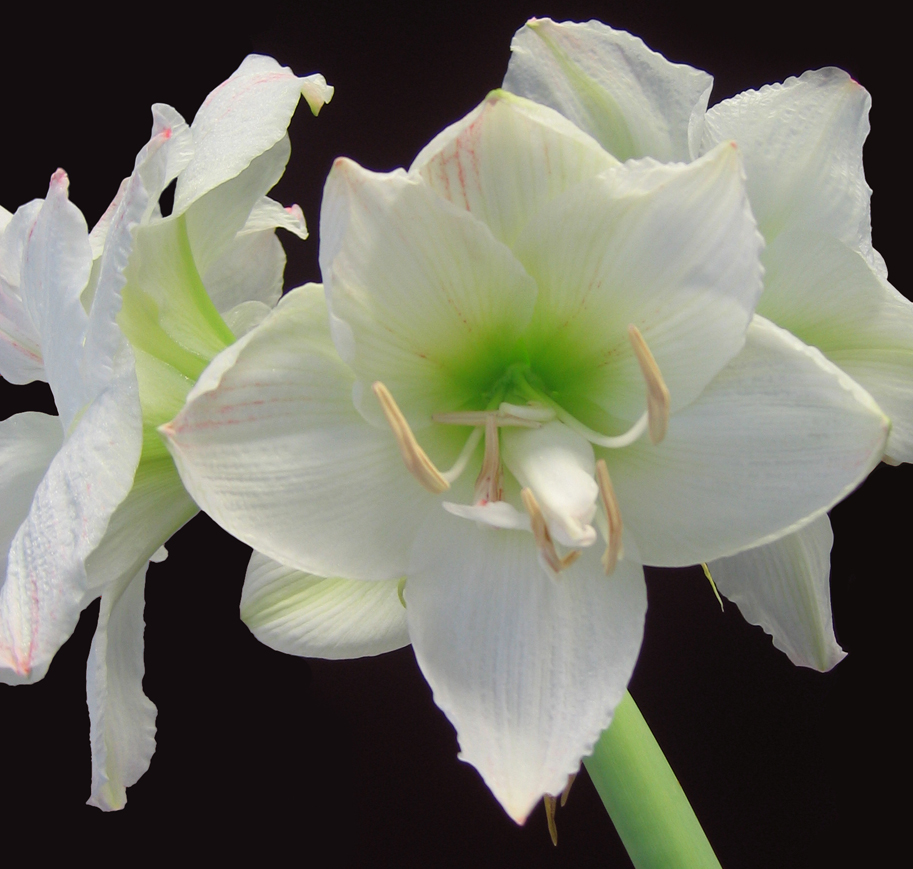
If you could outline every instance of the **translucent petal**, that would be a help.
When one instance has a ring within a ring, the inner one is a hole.
[[[822,355],[764,319],[756,316],[749,330],[745,349],[728,365],[693,404],[672,416],[665,441],[656,446],[643,441],[621,450],[596,450],[607,462],[625,526],[636,541],[645,564],[675,566],[707,561],[772,541],[810,522],[852,491],[880,460],[889,424],[870,396]]]
[[[771,543],[711,562],[708,567],[719,591],[737,604],[746,620],[761,627],[772,636],[774,645],[786,654],[794,664],[824,671],[832,669],[846,655],[835,640],[830,602],[829,571],[833,535],[828,517],[824,514],[800,530]]]
[[[640,648],[646,604],[642,567],[623,561],[611,577],[604,576],[596,547],[591,547],[555,581],[538,563],[535,545],[528,533],[477,527],[454,516],[430,525],[416,539],[405,589],[409,632],[420,668],[434,691],[434,699],[457,729],[462,759],[475,766],[509,815],[520,824],[544,794],[559,794],[609,722],[629,680]]]
[[[257,638],[273,649],[295,655],[333,659],[351,658],[375,655],[403,647],[409,643],[405,609],[399,597],[400,580],[366,581],[318,577],[282,565],[255,551],[249,565],[241,599],[241,617]]]
[[[143,617],[146,564],[136,576],[126,575],[102,593],[98,623],[87,663],[87,696],[90,719],[90,741],[92,748],[92,793],[87,803],[106,811],[122,809],[126,803],[126,788],[134,784],[146,772],[155,749],[155,728],[156,706],[143,694],[142,685],[144,671],[143,650],[144,621]]]
[[[596,21],[555,23],[549,19],[532,19],[514,35],[511,45],[511,57],[504,83],[504,89],[554,108],[600,142],[604,148],[620,160],[649,156],[658,160],[687,162],[696,156],[701,139],[703,117],[712,85],[710,75],[686,65],[673,63],[648,48],[639,38]]]

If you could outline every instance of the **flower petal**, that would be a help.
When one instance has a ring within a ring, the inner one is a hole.
[[[478,219],[437,196],[422,182],[400,171],[384,175],[368,172],[350,160],[337,159],[327,181],[321,213],[320,263],[334,324],[334,338],[340,354],[367,386],[380,379],[387,387],[414,428],[430,425],[431,413],[457,410],[478,400],[514,359],[517,341],[532,311],[537,288],[513,256]]]
[[[234,535],[275,560],[321,576],[369,579],[394,579],[405,574],[407,552],[421,517],[430,509],[443,513],[438,503],[406,470],[390,428],[373,429],[355,410],[351,396],[353,375],[338,356],[329,336],[325,301],[319,285],[308,285],[286,294],[273,314],[214,360],[189,395],[187,405],[163,431],[187,490],[205,511]]]
[[[879,461],[888,430],[888,421],[866,392],[814,349],[760,317],[754,317],[745,348],[692,405],[672,415],[666,439],[656,447],[642,441],[621,450],[597,450],[607,461],[626,529],[631,532],[647,565],[678,566],[711,560],[772,541],[810,522],[852,491]]]
[[[314,114],[332,97],[333,89],[327,86],[322,76],[296,77],[288,67],[280,66],[272,57],[249,55],[231,77],[210,93],[197,113],[192,125],[194,158],[179,176],[175,193],[174,214],[181,214],[206,193],[241,173],[255,158],[271,149],[285,134],[301,95],[305,96]]]
[[[716,105],[706,113],[704,148],[735,138],[743,152],[750,200],[761,231],[768,243],[787,230],[808,229],[828,233],[860,251],[873,265],[869,205],[871,191],[865,180],[862,163],[862,147],[869,130],[868,113],[871,101],[866,90],[841,70],[827,67],[756,91],[747,91]]]
[[[761,257],[766,266],[765,287],[757,311],[819,350],[858,382],[871,394],[893,424],[885,452],[895,461],[913,461],[913,305],[882,277],[860,254],[832,236],[810,231],[796,231],[780,235]]]
[[[122,809],[126,803],[126,788],[134,784],[146,772],[155,749],[155,727],[156,707],[144,694],[142,688],[143,673],[144,592],[147,563],[136,576],[126,575],[102,593],[98,622],[87,664],[87,696],[90,719],[90,741],[92,748],[92,793],[87,803],[106,811]]]
[[[553,580],[538,563],[535,544],[528,533],[485,528],[449,515],[444,522],[432,521],[415,540],[405,591],[409,632],[420,667],[434,692],[434,699],[457,729],[462,759],[474,765],[510,816],[521,824],[543,794],[559,794],[609,722],[630,678],[641,644],[646,601],[642,567],[629,561],[621,562],[612,577],[604,576],[596,546],[585,550],[579,560]]]
[[[241,599],[241,618],[259,640],[277,651],[301,656],[340,659],[377,655],[409,645],[405,608],[399,598],[400,579],[365,581],[318,577],[287,567],[255,551],[249,565]]]
[[[273,309],[281,296],[286,258],[283,248],[274,231],[270,230],[236,236],[231,243],[201,276],[206,289],[216,308],[225,318],[228,312],[241,304],[258,303]],[[240,333],[232,329],[236,336]]]
[[[639,327],[669,388],[672,410],[690,403],[744,344],[744,334],[761,290],[761,272],[758,256],[761,245],[745,194],[737,148],[725,145],[693,164],[664,166],[649,159],[620,166],[567,192],[534,218],[515,244],[516,255],[540,288],[526,343],[536,372],[553,391],[562,393],[561,404],[575,415],[587,412],[569,406],[598,404],[604,414],[625,421],[622,432],[643,413],[646,404],[644,380],[627,332],[629,323]],[[603,431],[609,424],[597,419],[586,423]]]
[[[620,160],[649,156],[661,161],[689,161],[697,155],[702,133],[702,121],[712,85],[712,76],[686,65],[672,63],[646,46],[641,39],[596,21],[555,23],[549,19],[532,19],[514,35],[504,89],[554,108],[602,144],[604,148]]]
[[[555,111],[503,91],[495,91],[474,111],[436,136],[417,156],[410,169],[410,175],[418,175],[445,199],[470,212],[487,225],[497,239],[510,246],[528,221],[550,200],[573,185],[594,176],[617,163],[600,145]]]
[[[846,654],[836,642],[830,603],[829,570],[833,535],[828,517],[824,514],[800,530],[771,543],[711,562],[708,567],[718,590],[737,605],[746,620],[761,627],[772,636],[774,645],[786,654],[794,664],[824,671],[832,669]]]

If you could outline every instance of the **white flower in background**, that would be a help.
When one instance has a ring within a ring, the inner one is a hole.
[[[883,459],[892,463],[913,461],[913,305],[887,282],[885,262],[872,247],[868,188],[862,168],[862,147],[868,132],[869,93],[840,69],[827,68],[730,98],[706,111],[713,78],[686,65],[670,63],[636,37],[598,22],[558,24],[543,18],[531,21],[515,35],[505,89],[557,109],[621,159],[647,156],[666,161],[690,161],[724,141],[735,139],[743,156],[750,204],[766,243],[762,258],[766,277],[756,311],[818,349],[869,392],[893,423]],[[801,531],[762,548],[709,565],[721,592],[737,602],[746,619],[763,626],[794,663],[826,671],[845,656],[833,636],[828,577],[832,532],[824,515]]]
[[[101,610],[87,670],[93,768],[91,804],[106,810],[124,806],[127,788],[145,772],[154,749],[155,707],[143,693],[143,589],[148,562],[166,557],[162,544],[198,510],[184,489],[155,427],[173,416],[207,362],[271,309],[281,294],[285,258],[274,228],[283,227],[305,238],[304,220],[297,206],[286,209],[264,195],[281,176],[289,155],[288,124],[302,93],[315,113],[333,94],[319,74],[300,79],[270,58],[250,55],[232,77],[210,94],[190,128],[170,106],[155,105],[152,139],[137,157],[135,170],[90,235],[80,211],[67,200],[67,176],[60,170],[53,176],[47,198],[24,205],[7,221],[0,244],[0,373],[14,384],[44,378],[50,385],[61,416],[23,413],[0,423],[0,487],[4,502],[0,548],[4,577],[0,593],[0,680],[15,683],[42,679],[57,649],[69,637],[84,606],[101,594]],[[165,187],[176,178],[173,212],[164,218],[157,203]]]
[[[737,149],[727,142],[690,165],[665,166],[651,159],[622,166],[587,135],[549,108],[497,91],[476,110],[435,138],[406,171],[378,175],[340,158],[328,178],[321,215],[321,265],[326,289],[312,284],[289,293],[264,322],[214,359],[164,433],[188,491],[215,520],[256,549],[241,602],[245,620],[262,640],[289,653],[342,657],[377,653],[411,643],[437,702],[457,728],[463,759],[475,765],[511,817],[521,823],[543,794],[558,794],[608,723],[630,677],[641,643],[646,600],[642,564],[681,565],[734,553],[810,520],[853,488],[879,459],[889,426],[868,395],[816,352],[752,312],[761,287],[760,239],[747,205]]]

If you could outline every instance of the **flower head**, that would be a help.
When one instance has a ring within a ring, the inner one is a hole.
[[[851,489],[879,458],[888,424],[869,397],[816,353],[752,312],[760,289],[759,238],[746,201],[738,151],[728,142],[690,165],[665,166],[650,159],[622,166],[591,138],[551,109],[496,91],[479,108],[432,140],[407,172],[375,174],[341,158],[327,180],[321,222],[321,266],[326,286],[295,289],[259,326],[213,360],[164,432],[187,489],[218,522],[256,548],[242,602],[244,616],[260,638],[285,651],[334,657],[377,653],[410,642],[438,703],[457,728],[463,758],[476,766],[510,815],[520,823],[543,793],[558,793],[608,723],[633,669],[641,639],[646,603],[641,563],[686,564],[739,550],[808,520]],[[758,493],[737,523],[731,517],[745,490]]]

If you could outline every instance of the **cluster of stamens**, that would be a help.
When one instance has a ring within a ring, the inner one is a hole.
[[[405,466],[422,486],[434,494],[444,493],[463,472],[483,435],[484,453],[481,469],[475,484],[474,504],[478,506],[500,502],[503,498],[503,477],[498,428],[506,426],[538,428],[545,423],[557,419],[595,445],[610,448],[619,448],[631,444],[648,431],[652,444],[657,444],[664,438],[668,424],[670,399],[661,372],[640,331],[633,324],[628,326],[628,335],[647,387],[647,410],[627,432],[616,436],[604,435],[585,426],[556,403],[537,393],[531,394],[529,405],[519,405],[501,401],[497,409],[434,414],[431,419],[437,423],[474,427],[453,467],[442,473],[420,446],[403,414],[386,386],[378,381],[373,384],[373,390],[396,438]],[[622,522],[620,510],[605,461],[600,458],[596,463],[596,481],[606,521],[606,548],[601,561],[607,576],[612,573],[621,555]],[[531,488],[521,490],[521,496],[542,561],[556,574],[568,568],[580,555],[580,549],[572,549],[564,556],[559,555],[542,510]]]

